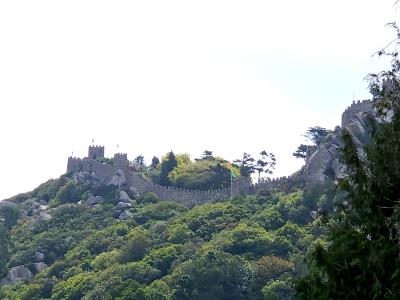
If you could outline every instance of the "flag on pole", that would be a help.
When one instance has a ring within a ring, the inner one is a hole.
[[[231,169],[230,174],[231,178],[236,178],[237,176]]]

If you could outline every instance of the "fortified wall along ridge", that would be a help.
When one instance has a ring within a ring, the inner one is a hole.
[[[120,189],[127,190],[142,194],[152,192],[158,196],[160,200],[171,200],[179,202],[189,207],[200,204],[210,202],[226,199],[232,196],[236,196],[251,193],[253,186],[250,178],[240,177],[234,179],[232,185],[231,189],[201,191],[162,186],[140,175],[135,167],[130,164],[126,153],[116,153],[112,159],[106,159],[104,156],[104,146],[89,146],[88,156],[84,158],[72,157],[68,157],[67,172],[74,174],[76,180],[81,181],[89,181],[95,184],[102,184],[107,185],[112,184],[120,187]]]

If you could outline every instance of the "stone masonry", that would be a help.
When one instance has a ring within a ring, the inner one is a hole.
[[[67,172],[71,172],[75,174],[75,178],[79,181],[89,180],[93,183],[98,184],[112,184],[118,186],[124,190],[130,190],[140,194],[144,193],[153,192],[158,196],[160,200],[172,200],[183,204],[189,207],[203,203],[226,199],[230,197],[231,193],[230,189],[204,191],[183,189],[171,187],[162,186],[150,180],[145,179],[134,170],[130,165],[126,153],[116,153],[110,163],[102,162],[101,158],[104,158],[104,147],[100,146],[91,146],[89,149],[89,156],[84,158],[70,157],[68,159]],[[246,193],[248,183],[243,184],[242,179],[233,181],[232,195],[238,195]]]

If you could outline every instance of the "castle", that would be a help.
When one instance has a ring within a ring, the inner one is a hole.
[[[118,186],[121,189],[128,190],[142,194],[152,192],[156,194],[160,200],[172,200],[183,204],[190,207],[204,203],[209,202],[226,199],[232,196],[244,194],[248,194],[251,187],[251,182],[249,178],[244,178],[240,177],[234,180],[231,189],[213,190],[206,191],[192,190],[162,186],[141,176],[134,167],[130,164],[126,153],[118,153],[114,155],[113,159],[107,161],[104,156],[104,146],[89,146],[88,155],[86,158],[68,157],[67,173],[74,173],[75,179],[79,181],[89,181],[96,184],[102,184],[106,185],[111,184]]]
[[[368,100],[361,100],[363,101],[357,100],[359,101],[353,101],[351,105],[343,112],[342,117],[341,124],[341,128],[343,128],[347,126],[354,121],[354,116],[361,113],[368,112],[372,111],[372,101]]]
[[[130,164],[126,153],[116,153],[112,159],[106,159],[104,155],[104,146],[89,146],[88,152],[88,156],[84,158],[70,157],[68,159],[67,172],[74,173],[75,178],[79,181],[89,181],[96,184],[113,184],[124,190],[129,190],[141,194],[151,192],[155,193],[161,200],[172,200],[183,204],[190,207],[204,203],[221,200],[240,195],[256,194],[266,190],[271,190],[282,186],[295,184],[301,181],[298,175],[266,180],[253,185],[250,178],[240,176],[234,179],[230,189],[214,190],[205,191],[193,190],[162,186],[150,180],[146,179],[139,174],[134,166]],[[340,127],[336,128],[331,142],[323,145],[313,153],[311,158],[307,162],[305,167],[309,172],[318,174],[318,170],[320,171],[337,160],[338,154],[336,144],[340,144]],[[372,111],[372,103],[369,99],[352,103],[342,114],[341,129],[346,128],[352,132],[356,138],[363,125],[359,121],[361,115],[365,112]],[[313,181],[313,177],[308,176],[307,179]]]

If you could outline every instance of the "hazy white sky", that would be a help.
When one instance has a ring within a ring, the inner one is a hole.
[[[159,156],[172,149],[175,153],[186,152],[197,158],[206,148],[228,159],[238,158],[244,151],[255,154],[264,149],[275,153],[278,161],[276,175],[287,175],[298,169],[302,162],[294,159],[291,154],[304,139],[302,135],[308,127],[317,125],[332,128],[340,123],[341,112],[354,100],[370,97],[363,79],[367,73],[379,70],[388,65],[371,55],[393,39],[392,31],[383,25],[396,19],[399,11],[394,5],[395,0],[357,0],[217,1],[20,1],[0,1],[0,120],[1,136],[0,199],[33,189],[41,183],[65,173],[68,155],[85,156],[92,139],[106,147],[106,156],[112,156],[116,151],[127,152],[131,159],[142,153],[148,162],[154,154]]]

